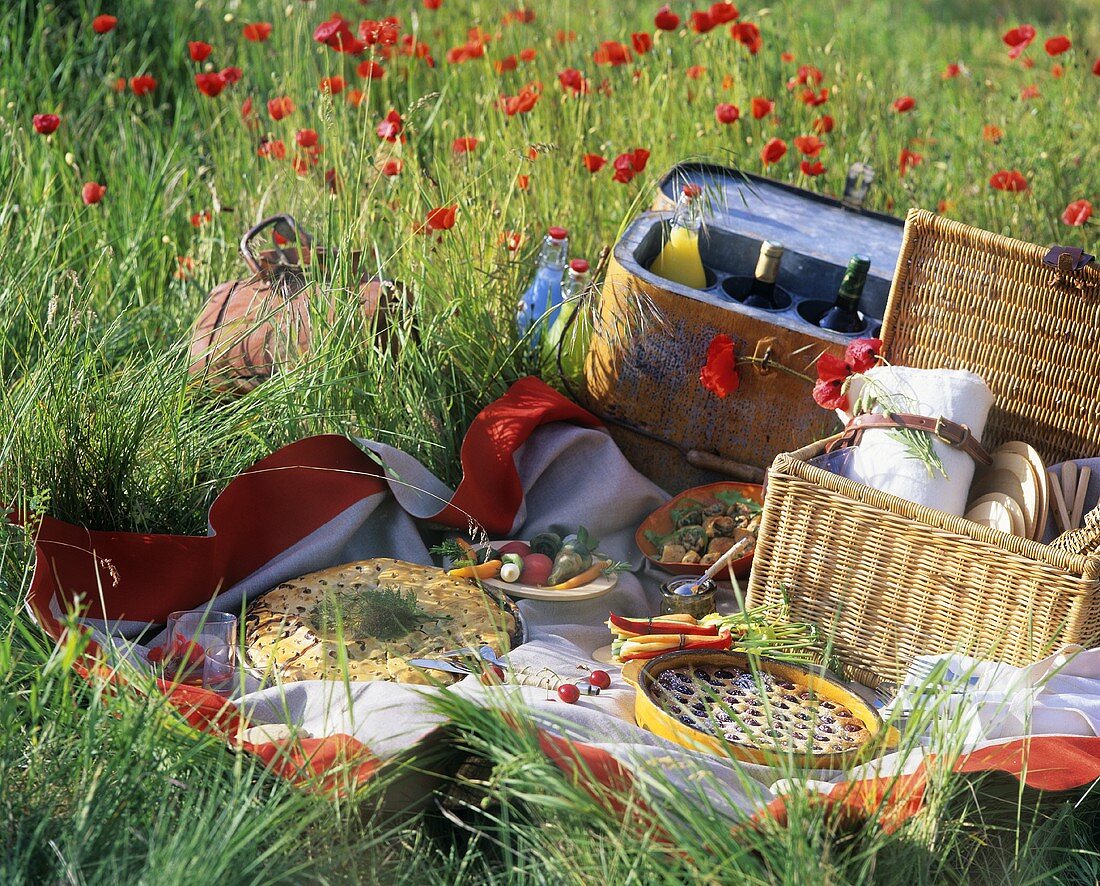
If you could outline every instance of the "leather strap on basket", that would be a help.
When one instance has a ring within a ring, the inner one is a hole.
[[[960,450],[970,456],[980,465],[988,466],[992,464],[992,458],[966,426],[942,417],[935,418],[907,413],[869,413],[854,417],[846,426],[842,435],[826,448],[830,451],[857,445],[864,431],[874,429],[905,429],[922,431],[931,434],[946,444]]]

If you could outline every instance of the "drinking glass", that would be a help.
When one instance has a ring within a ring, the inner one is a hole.
[[[236,661],[236,646],[231,644],[207,647],[203,660],[202,684],[204,688],[212,691],[223,697],[229,697],[232,693],[237,680]]]
[[[201,685],[204,664],[203,660],[207,649],[235,645],[237,629],[237,619],[235,615],[207,610],[189,610],[170,613],[168,623],[168,644],[165,656],[165,674],[167,679],[191,685]]]

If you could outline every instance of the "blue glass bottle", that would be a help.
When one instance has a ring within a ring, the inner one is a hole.
[[[517,328],[521,336],[529,333],[532,347],[537,344],[544,328],[551,326],[560,310],[562,299],[562,278],[568,247],[568,232],[562,227],[550,227],[542,245],[534,278],[517,305]]]

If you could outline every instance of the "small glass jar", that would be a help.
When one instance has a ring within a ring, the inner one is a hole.
[[[698,620],[716,611],[716,599],[717,585],[713,580],[700,578],[696,576],[682,575],[673,578],[662,586],[661,615],[687,614]]]

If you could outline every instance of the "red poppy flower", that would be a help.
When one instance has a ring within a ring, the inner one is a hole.
[[[923,161],[923,157],[919,154],[904,148],[900,151],[898,163],[899,176],[904,177],[911,168],[919,164]]]
[[[85,205],[93,205],[99,203],[102,199],[107,190],[106,186],[93,181],[89,181],[83,185],[81,193],[83,201]]]
[[[941,75],[944,80],[956,78],[962,73],[962,66],[958,63],[949,63]]]
[[[247,96],[241,106],[241,115],[243,119],[247,120],[251,117],[253,109],[253,104],[251,96]]]
[[[1072,47],[1072,43],[1069,38],[1064,35],[1060,35],[1052,37],[1045,41],[1044,48],[1048,55],[1052,56],[1056,56],[1067,51]]]
[[[793,89],[794,85],[820,85],[824,78],[824,73],[818,68],[812,65],[804,64],[799,67],[794,78],[788,82],[788,88]]]
[[[316,131],[312,129],[301,129],[296,134],[296,141],[299,146],[305,148],[311,148],[317,145],[318,141],[318,135]]]
[[[557,74],[560,83],[563,88],[571,91],[576,95],[588,93],[590,88],[588,82],[581,72],[574,68],[567,68]]]
[[[1020,93],[1020,100],[1028,100],[1038,98],[1040,95],[1040,90],[1036,85],[1032,84],[1023,88]]]
[[[520,51],[519,56],[520,61],[527,63],[534,61],[537,56],[537,50],[533,48],[525,48]]]
[[[530,179],[528,175],[524,174],[517,175],[516,182],[518,189],[525,191],[529,188]]]
[[[820,161],[811,162],[803,159],[800,163],[800,170],[804,175],[813,177],[821,175],[825,173],[826,169]]]
[[[1054,64],[1051,68],[1051,74],[1054,78],[1059,79],[1064,76],[1064,69],[1062,65],[1058,64]]]
[[[239,81],[243,77],[243,72],[241,68],[233,66],[230,66],[222,69],[219,73],[225,80],[227,84],[233,84]]]
[[[501,106],[507,116],[513,116],[530,112],[538,101],[540,96],[539,90],[536,84],[531,83],[526,85],[514,96],[501,96]]]
[[[1092,215],[1092,204],[1087,199],[1081,199],[1068,204],[1061,217],[1062,222],[1067,225],[1074,226],[1081,226],[1085,224]]]
[[[295,173],[300,176],[305,176],[309,169],[309,162],[304,158],[300,157],[296,157],[291,161],[291,166]]]
[[[715,115],[718,122],[722,124],[731,124],[737,121],[740,116],[740,110],[736,105],[729,103],[718,103],[715,108]]]
[[[647,53],[652,49],[653,45],[652,37],[649,33],[641,32],[636,32],[631,34],[631,43],[636,53],[640,55]]]
[[[747,48],[752,55],[756,55],[762,47],[763,43],[759,28],[756,24],[745,22],[737,22],[731,26],[730,30],[731,36]]]
[[[188,48],[191,59],[196,62],[201,62],[208,58],[212,51],[212,46],[207,43],[199,41],[189,41]]]
[[[323,78],[319,83],[319,90],[323,93],[334,95],[338,94],[344,90],[346,86],[346,80],[341,76],[337,75]]]
[[[849,407],[849,401],[843,391],[845,380],[828,381],[819,379],[814,386],[812,396],[816,403],[823,408],[831,410],[840,409],[846,411]]]
[[[613,162],[614,173],[613,180],[622,183],[628,183],[638,174],[644,170],[650,155],[646,149],[637,148],[631,152],[620,154]]]
[[[526,239],[525,235],[521,232],[511,231],[505,231],[500,234],[499,243],[511,252],[517,252]]]
[[[816,92],[812,89],[804,89],[800,95],[801,101],[808,106],[813,107],[819,106],[827,102],[829,97],[829,88],[823,88]]]
[[[257,155],[261,157],[266,157],[271,159],[280,160],[285,159],[286,153],[285,143],[280,140],[266,140],[261,142],[257,150]]]
[[[32,119],[33,126],[37,133],[41,135],[49,135],[56,131],[59,126],[61,121],[59,115],[49,114],[35,114]]]
[[[614,41],[603,41],[600,46],[593,54],[593,60],[598,65],[618,66],[629,63],[632,57],[629,48],[624,44]]]
[[[586,169],[591,173],[595,174],[606,165],[606,159],[598,154],[587,153],[583,155],[582,161]]]
[[[816,158],[824,147],[824,143],[821,139],[814,135],[808,136],[799,136],[793,139],[794,146],[804,155],[811,158]]]
[[[357,54],[365,49],[365,43],[359,40],[352,34],[348,22],[335,13],[330,19],[320,24],[313,33],[313,39],[327,46],[335,51]],[[360,24],[360,34],[367,21]]]
[[[845,351],[844,362],[847,368],[853,373],[865,373],[877,364],[879,353],[882,347],[882,340],[877,338],[865,338],[852,341],[847,346]]]
[[[156,79],[148,75],[140,75],[129,79],[130,87],[134,94],[139,97],[154,91],[157,85]]]
[[[991,187],[998,190],[1017,193],[1026,191],[1030,188],[1026,179],[1020,171],[1016,170],[1000,170],[990,177],[989,183]]]
[[[700,34],[706,33],[713,29],[717,24],[706,9],[702,11],[693,11],[690,15],[689,25],[692,30]]]
[[[992,124],[985,124],[982,129],[982,135],[983,139],[989,142],[996,143],[1002,139],[1005,133],[1003,129],[996,125]]]
[[[1010,59],[1018,58],[1027,48],[1036,36],[1036,29],[1029,24],[1023,24],[1006,32],[1002,38],[1003,42],[1010,47],[1009,55]]]
[[[357,66],[356,71],[359,76],[368,80],[381,79],[385,74],[385,70],[383,66],[374,60],[367,60],[362,62]]]
[[[787,144],[781,139],[772,137],[765,145],[761,152],[761,160],[765,166],[778,162],[787,153]]]
[[[899,113],[904,113],[913,109],[916,105],[915,99],[910,96],[902,96],[895,100],[892,105],[894,110]]]
[[[699,372],[700,382],[705,389],[723,399],[739,388],[740,378],[736,362],[736,346],[730,336],[723,333],[715,336],[708,346],[706,362]]]
[[[365,93],[358,89],[349,89],[347,95],[347,102],[354,107],[359,107],[364,99],[365,97]]]
[[[211,97],[215,97],[221,93],[228,84],[228,82],[222,74],[217,72],[201,73],[195,75],[195,82],[199,90],[205,95]]]
[[[474,137],[461,137],[454,140],[452,144],[452,153],[456,155],[468,153],[474,151],[479,143],[478,139]]]
[[[763,97],[754,97],[751,101],[753,119],[762,119],[773,111],[775,106],[775,102]]]
[[[403,121],[401,115],[395,110],[391,110],[382,121],[376,126],[376,131],[379,137],[385,140],[395,142],[402,133],[403,127]]]
[[[394,177],[400,174],[403,168],[403,161],[399,159],[391,159],[384,162],[380,170],[383,175],[390,177]]]
[[[1100,76],[1100,57],[1098,57],[1094,63],[1092,67],[1092,74],[1096,76]]]
[[[197,212],[190,216],[190,222],[192,226],[198,228],[212,220],[212,213],[208,210]]]
[[[374,45],[391,46],[397,43],[400,30],[400,23],[398,18],[391,16],[379,21],[365,20],[360,22],[358,29],[360,39],[367,45]],[[471,29],[471,35],[481,33],[476,29]],[[333,20],[338,19],[339,15],[333,15]],[[489,42],[486,38],[483,42]]]
[[[92,22],[92,29],[97,35],[101,35],[111,32],[117,25],[118,19],[114,16],[106,14],[102,14],[95,17]]]
[[[518,59],[514,54],[498,60],[494,64],[494,68],[497,74],[501,74],[515,70],[518,66]]]
[[[822,115],[813,122],[812,128],[816,134],[827,134],[833,131],[835,124],[834,118],[829,115]]]
[[[125,78],[120,77],[115,80],[112,86],[113,90],[117,93],[121,93],[124,92],[127,86],[127,82]]]
[[[282,96],[271,99],[267,103],[267,108],[269,114],[273,120],[278,121],[283,119],[295,110],[295,106],[292,100],[286,96]]]
[[[423,4],[425,9],[434,10],[438,10],[442,4],[442,0],[423,0]]]
[[[667,31],[674,31],[680,26],[680,18],[676,13],[672,12],[668,5],[664,5],[658,11],[655,16],[654,21],[655,27],[660,30]]]
[[[716,25],[729,23],[739,18],[740,13],[736,6],[730,2],[714,2],[709,10],[709,15]]]
[[[455,222],[457,206],[446,206],[430,210],[427,214],[425,224],[429,230],[437,231],[448,230],[452,228]]]
[[[242,30],[242,34],[245,39],[252,42],[263,42],[268,39],[272,31],[272,24],[264,22],[246,24]]]
[[[576,38],[576,33],[573,31],[567,31],[562,29],[558,29],[555,34],[555,42],[562,44],[575,42]]]
[[[1024,58],[1021,62],[1022,66],[1026,69],[1032,69],[1034,66],[1034,60],[1030,58]]]
[[[699,65],[693,65],[684,72],[687,79],[696,80],[701,78],[706,73],[706,67]]]

